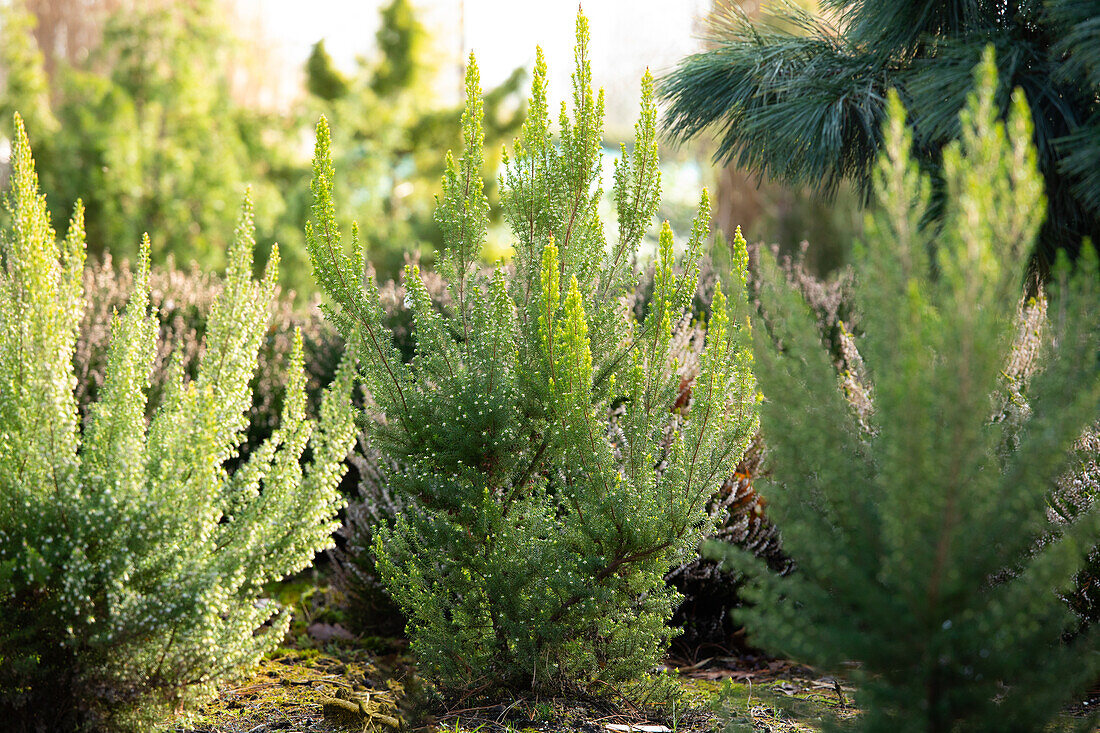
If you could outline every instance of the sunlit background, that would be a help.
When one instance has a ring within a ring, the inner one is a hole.
[[[577,5],[567,0],[553,2],[490,0],[419,0],[415,3],[429,32],[437,39],[431,57],[440,72],[435,89],[446,103],[459,102],[465,60],[470,51],[476,55],[487,87],[503,82],[515,67],[531,68],[536,46],[541,46],[550,63],[551,95],[559,96],[568,89]],[[582,7],[591,24],[594,83],[606,89],[609,128],[629,127],[636,113],[638,80],[648,66],[656,75],[668,70],[683,56],[700,49],[703,21],[712,0],[587,0]],[[379,26],[379,1],[323,0],[305,3],[298,0],[237,0],[237,10],[244,22],[271,46],[280,65],[281,101],[291,100],[301,84],[301,71],[313,43],[322,38],[338,66],[352,70],[358,57],[369,55],[375,48],[374,36]]]
[[[21,110],[35,145],[41,177],[57,224],[79,196],[87,204],[91,255],[132,256],[144,230],[152,237],[154,261],[191,261],[217,270],[243,186],[252,184],[261,252],[278,240],[285,263],[283,281],[301,293],[312,290],[301,231],[308,216],[308,178],[314,123],[323,113],[332,122],[342,218],[361,222],[379,274],[394,275],[407,255],[432,261],[440,237],[431,215],[445,151],[460,146],[457,130],[467,59],[475,54],[488,100],[486,176],[493,205],[500,150],[519,130],[537,46],[548,60],[552,114],[570,92],[577,5],[572,2],[479,0],[0,0],[0,162],[5,156],[12,111]],[[794,252],[809,239],[809,265],[823,274],[842,264],[855,226],[852,206],[824,206],[807,190],[789,189],[712,160],[714,141],[704,135],[683,146],[662,138],[662,206],[657,215],[682,235],[688,228],[702,187],[710,189],[716,228],[728,236],[740,225],[748,238]],[[630,145],[638,112],[639,82],[647,67],[660,79],[687,55],[707,49],[708,17],[724,0],[587,0],[582,9],[590,24],[593,82],[606,91],[604,184],[609,187],[612,162],[621,144]],[[489,235],[488,256],[509,256],[509,233],[498,218]],[[745,1],[737,6],[750,17],[761,18],[761,3]]]

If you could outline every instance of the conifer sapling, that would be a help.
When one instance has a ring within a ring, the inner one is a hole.
[[[976,71],[977,87],[961,114],[962,137],[944,151],[944,178],[949,193],[942,229],[926,227],[930,184],[910,156],[912,141],[900,100],[893,93],[876,180],[878,207],[867,219],[866,242],[858,251],[856,297],[864,334],[859,343],[869,397],[860,410],[847,399],[805,304],[785,283],[768,251],[761,251],[761,298],[771,333],[759,329],[758,360],[764,395],[763,426],[772,456],[771,512],[799,572],[779,578],[740,553],[730,551],[728,559],[755,573],[754,607],[741,613],[756,644],[828,671],[850,662],[862,712],[852,727],[869,731],[1040,731],[1072,693],[1097,675],[1095,633],[1062,643],[1076,622],[1062,600],[1100,529],[1096,508],[1057,528],[1047,518],[1049,492],[1068,465],[1072,443],[1099,414],[1100,297],[1095,253],[1087,247],[1075,278],[1060,277],[1051,284],[1051,317],[1043,335],[1043,367],[1030,378],[1027,413],[1013,421],[993,420],[1017,326],[1015,316],[1024,281],[1023,263],[1046,211],[1026,100],[1018,89],[1006,124],[997,121],[993,103],[997,72],[990,51]]]

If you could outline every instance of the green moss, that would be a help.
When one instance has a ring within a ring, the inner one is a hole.
[[[355,649],[343,649],[335,656],[314,648],[294,649],[283,647],[263,660],[253,672],[242,679],[222,687],[216,696],[193,712],[162,723],[156,730],[166,733],[185,733],[195,730],[216,730],[220,733],[242,733],[261,725],[283,721],[298,729],[325,732],[360,730],[354,725],[324,718],[322,700],[335,697],[354,699],[369,697],[372,701],[385,705],[388,712],[401,719],[409,719],[409,713],[416,706],[407,693],[407,689],[417,690],[394,679],[399,676],[406,683],[413,677],[400,658],[391,659],[391,666],[378,666],[370,655]]]

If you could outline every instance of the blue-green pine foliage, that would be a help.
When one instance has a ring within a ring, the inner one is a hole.
[[[1095,252],[1087,246],[1071,279],[1063,262],[1050,287],[1051,305],[1041,369],[1029,385],[1027,413],[1016,423],[992,420],[1017,326],[1014,318],[1024,285],[1024,259],[1043,221],[1045,207],[1027,103],[1018,89],[1006,122],[996,119],[994,55],[989,50],[976,73],[977,87],[961,116],[962,137],[944,151],[944,174],[949,193],[942,232],[921,226],[932,188],[911,155],[912,136],[898,95],[890,94],[883,152],[875,176],[877,207],[866,219],[866,242],[858,248],[856,297],[863,334],[860,340],[873,407],[861,416],[848,402],[804,300],[789,288],[769,253],[761,251],[761,298],[771,332],[758,329],[757,360],[765,401],[761,418],[772,465],[769,513],[782,528],[784,549],[797,562],[798,572],[779,578],[743,554],[727,548],[728,560],[753,571],[752,607],[741,611],[753,642],[824,670],[848,671],[857,687],[858,716],[849,729],[872,731],[1038,731],[1082,685],[1095,680],[1098,663],[1095,633],[1062,643],[1077,621],[1058,595],[1068,589],[1098,537],[1100,517],[1095,509],[1062,526],[1052,525],[1047,512],[1053,482],[1069,465],[1072,443],[1100,413],[1100,299]]]
[[[667,222],[661,230],[652,304],[642,320],[635,319],[629,300],[636,286],[638,246],[658,207],[659,189],[652,77],[642,80],[642,110],[632,151],[624,149],[613,174],[618,226],[609,241],[598,215],[603,96],[592,91],[587,20],[579,16],[571,112],[563,102],[556,139],[551,135],[544,58],[538,51],[528,116],[506,162],[501,195],[513,236],[515,259],[486,273],[480,261],[489,214],[482,178],[482,102],[476,60],[469,60],[461,158],[449,156],[436,215],[447,245],[438,265],[449,286],[450,306],[436,309],[414,265],[405,270],[405,283],[415,322],[415,355],[405,364],[385,327],[374,281],[361,282],[363,254],[353,232],[353,257],[342,250],[331,197],[333,176],[327,121],[319,122],[314,177],[315,208],[307,238],[317,277],[332,301],[327,313],[358,352],[362,376],[373,397],[367,420],[370,440],[398,467],[386,477],[412,504],[392,529],[380,528],[375,549],[382,576],[404,613],[421,668],[447,688],[576,689],[635,678],[653,669],[673,631],[666,625],[675,599],[662,574],[696,547],[709,522],[704,505],[742,454],[757,424],[745,287],[746,249],[739,239],[731,294],[716,293],[689,414],[673,414],[680,368],[669,347],[675,331],[688,327],[709,209],[705,193],[683,259],[677,260]]]
[[[279,428],[230,476],[222,465],[235,454],[248,422],[252,378],[276,282],[277,252],[273,253],[262,282],[252,281],[253,222],[251,201],[246,197],[228,260],[224,289],[211,312],[196,379],[184,381],[178,362],[150,421],[146,421],[146,402],[156,349],[157,319],[149,310],[149,239],[143,240],[134,289],[125,310],[114,318],[104,383],[82,431],[78,417],[72,357],[85,302],[82,281],[85,252],[82,207],[77,206],[64,241],[56,241],[21,118],[16,115],[7,229],[0,233],[0,680],[0,713],[6,730],[146,729],[149,721],[256,661],[281,641],[289,620],[288,611],[264,596],[263,585],[309,565],[315,553],[329,545],[341,499],[337,486],[355,429],[349,400],[354,367],[346,362],[324,400],[318,430],[306,417],[301,338],[296,339]],[[308,444],[313,456],[304,471],[300,459]]]
[[[1084,237],[1100,239],[1100,6],[1092,0],[816,0],[820,14],[810,14],[793,2],[752,3],[765,9],[763,21],[751,22],[737,2],[716,2],[705,50],[688,56],[663,80],[661,92],[667,104],[664,122],[672,135],[684,139],[712,130],[718,135],[716,159],[734,163],[757,175],[811,188],[831,198],[842,181],[850,181],[871,201],[876,161],[881,151],[887,89],[895,88],[909,109],[914,139],[913,156],[933,178],[932,224],[938,225],[947,194],[941,180],[943,148],[960,135],[958,114],[971,87],[971,72],[987,43],[995,46],[1002,91],[994,98],[999,116],[1006,119],[1011,107],[1009,90],[1020,87],[1027,97],[1033,113],[1033,133],[1050,213],[1030,254],[1044,279],[1062,249],[1075,256]]]

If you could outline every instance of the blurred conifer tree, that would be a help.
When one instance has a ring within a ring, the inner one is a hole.
[[[771,23],[756,24],[732,7],[716,17],[712,30],[713,49],[687,57],[662,83],[661,94],[669,106],[665,124],[676,137],[689,138],[713,126],[722,139],[715,157],[773,178],[832,194],[843,180],[852,180],[869,196],[886,110],[886,89],[896,87],[912,117],[915,159],[934,177],[933,219],[943,209],[942,151],[959,133],[958,113],[971,86],[971,71],[986,44],[996,47],[1000,89],[994,106],[1002,119],[1010,108],[1009,90],[1020,87],[1034,112],[1034,137],[1051,209],[1032,256],[1045,273],[1059,250],[1077,253],[1084,235],[1100,241],[1100,43],[1097,3],[1092,0],[897,0],[821,0],[823,16],[813,16],[788,3],[774,12]]]
[[[1097,419],[1100,402],[1100,298],[1095,250],[1083,250],[1077,277],[1068,278],[1064,253],[1051,281],[1051,314],[1042,334],[1042,367],[1029,378],[1026,410],[1013,420],[991,420],[1016,336],[1025,257],[1038,233],[1046,207],[1025,96],[1017,89],[1006,123],[999,122],[995,94],[997,71],[990,51],[978,70],[978,88],[961,114],[961,139],[944,150],[944,178],[948,194],[941,233],[919,226],[929,207],[931,186],[911,156],[912,137],[899,96],[890,92],[882,155],[874,173],[877,206],[866,217],[867,242],[856,253],[856,296],[864,333],[858,341],[868,400],[853,400],[825,348],[807,303],[788,283],[768,251],[760,251],[761,301],[768,327],[757,329],[756,357],[764,394],[762,421],[770,450],[769,510],[799,571],[780,578],[742,551],[726,548],[728,559],[755,576],[749,597],[756,605],[741,611],[753,641],[821,669],[844,670],[856,682],[861,713],[852,730],[883,731],[1041,731],[1072,695],[1094,680],[1098,666],[1096,630],[1065,641],[1079,623],[1058,593],[1070,589],[1100,531],[1100,506],[1056,525],[1048,514],[1053,482],[1078,460],[1070,449],[1086,427]]]
[[[359,67],[343,88],[332,82],[337,71],[330,58],[322,58],[315,47],[316,58],[307,65],[308,85],[315,99],[309,114],[323,113],[333,124],[332,155],[341,173],[333,194],[346,218],[339,223],[346,228],[352,219],[371,223],[361,231],[369,259],[381,277],[396,277],[400,272],[407,254],[431,263],[444,238],[434,218],[435,196],[441,193],[440,180],[444,170],[442,151],[461,145],[461,107],[441,108],[437,105],[431,39],[407,0],[394,0],[381,9],[381,24],[376,35],[377,56],[359,59]],[[502,144],[518,130],[526,114],[521,89],[526,74],[518,68],[511,76],[484,96],[487,159],[483,166],[494,219],[499,220],[499,198],[495,188]]]

